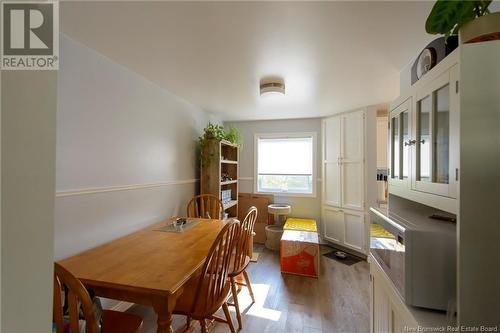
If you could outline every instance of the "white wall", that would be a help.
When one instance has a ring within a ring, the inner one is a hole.
[[[137,230],[172,215],[185,215],[185,204],[198,188],[197,177],[196,139],[210,116],[199,109],[65,35],[61,35],[61,68],[59,73],[58,98],[56,197],[55,222],[55,258],[60,259]]]
[[[239,192],[249,193],[253,193],[254,161],[254,134],[259,133],[311,132],[317,133],[317,143],[316,154],[317,158],[316,167],[316,178],[321,177],[321,118],[312,118],[310,119],[278,120],[232,122],[225,123],[226,127],[233,125],[240,130],[243,138],[243,146],[240,151]],[[321,203],[321,182],[316,180],[316,191],[317,195],[315,198],[309,197],[301,197],[279,196],[275,195],[274,202],[284,203],[288,203],[292,205],[292,212],[291,216],[316,219],[319,224],[321,213],[320,209]]]
[[[380,105],[378,106],[369,106],[365,108],[366,112],[365,121],[365,210],[366,214],[365,217],[367,222],[369,222],[369,216],[368,212],[369,208],[378,206],[377,201],[377,183],[376,179],[377,169],[377,113],[381,110],[383,110],[387,107],[384,105]],[[367,223],[367,227],[369,227],[369,223]]]
[[[411,69],[416,58],[413,58],[401,69],[400,74],[400,86],[399,95],[403,93],[408,90],[411,86]],[[414,56],[418,56],[418,54]]]
[[[1,216],[2,223],[1,230],[2,265],[1,332],[10,333],[51,332],[52,310],[53,259],[53,231],[55,172],[55,159],[57,72],[53,71],[3,71],[2,79],[1,149],[2,153]]]
[[[384,169],[388,167],[388,151],[387,153],[388,145],[388,116],[379,116],[376,118],[377,126],[376,130],[377,134],[376,138],[377,146],[377,168]]]

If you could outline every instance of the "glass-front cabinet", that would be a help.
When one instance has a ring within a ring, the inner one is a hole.
[[[418,89],[415,94],[393,109],[390,114],[390,184],[394,186],[404,186],[412,190],[453,198],[456,198],[458,175],[459,123],[458,104],[458,67],[455,65],[427,84]]]
[[[411,97],[390,112],[390,132],[390,154],[391,158],[389,170],[389,184],[397,186],[408,186],[410,177],[410,161],[411,157],[409,153],[410,147],[410,139],[411,129],[410,122],[412,118],[411,115],[412,101]]]

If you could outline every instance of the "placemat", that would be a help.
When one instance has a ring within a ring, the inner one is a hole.
[[[177,233],[181,233],[193,227],[199,223],[201,221],[197,220],[187,220],[186,224],[185,224],[181,226],[175,226],[171,224],[168,224],[160,228],[156,229],[154,229],[154,231],[171,232]]]

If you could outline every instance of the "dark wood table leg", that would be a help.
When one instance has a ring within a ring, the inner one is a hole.
[[[176,301],[176,295],[171,295],[167,296],[159,297],[153,302],[153,307],[158,317],[157,322],[157,333],[173,333],[172,322],[172,316]]]

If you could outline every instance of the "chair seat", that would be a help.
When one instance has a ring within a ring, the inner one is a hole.
[[[104,333],[137,333],[143,322],[142,318],[136,315],[127,313],[110,310],[104,310],[102,314],[102,326],[101,331]]]
[[[216,312],[222,305],[227,298],[226,296],[219,304],[214,304],[211,309],[206,305],[207,299],[205,296],[198,300],[194,313],[192,311],[193,303],[197,295],[196,293],[199,281],[199,276],[190,279],[185,285],[182,294],[178,298],[173,312],[176,314],[188,315],[195,319],[200,319],[205,318]],[[228,295],[231,287],[229,280],[224,284],[223,294]],[[206,277],[203,282],[202,290],[207,290],[209,281]],[[200,309],[203,309],[203,312],[200,312]]]
[[[235,270],[234,263],[234,259],[231,260],[231,263],[229,268],[229,272],[231,272],[227,275],[230,277],[234,277],[239,275],[246,269],[250,262],[251,258],[248,256],[246,256],[245,259],[244,264],[240,267],[236,269]]]

